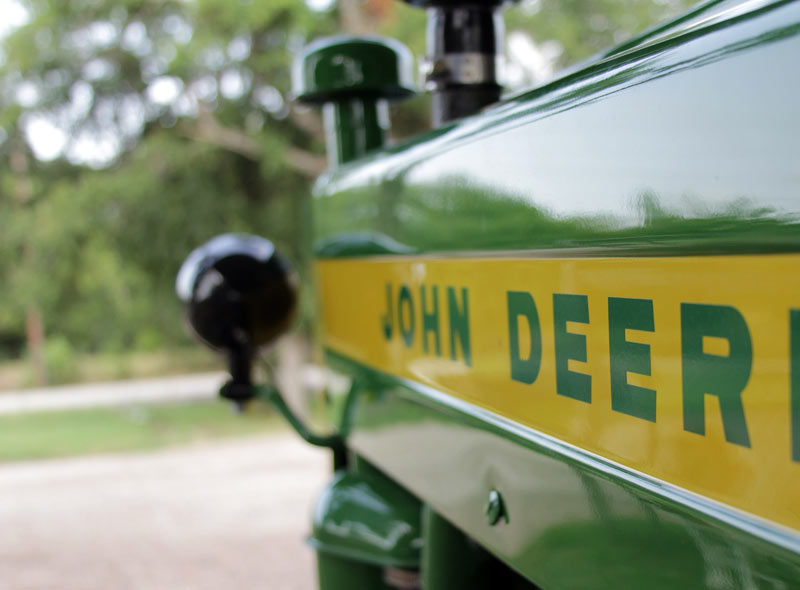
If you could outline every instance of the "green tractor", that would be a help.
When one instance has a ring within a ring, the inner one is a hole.
[[[412,95],[411,55],[403,46],[386,39],[337,37],[314,42],[299,56],[294,74],[297,99],[323,108],[331,168],[315,184],[312,204],[321,345],[330,368],[350,382],[333,434],[317,435],[290,411],[274,384],[252,382],[253,356],[290,325],[297,285],[289,265],[266,239],[223,235],[192,253],[177,282],[192,325],[201,339],[227,354],[232,378],[220,393],[240,404],[259,396],[275,404],[307,442],[332,449],[334,473],[314,512],[310,542],[317,551],[321,589],[520,588],[564,589],[800,588],[800,16],[800,1],[712,0],[539,86],[503,98],[497,76],[502,42],[501,1],[417,0],[429,15],[425,85],[432,93],[432,132],[390,147],[387,102]]]

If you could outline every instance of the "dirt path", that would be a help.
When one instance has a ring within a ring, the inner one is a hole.
[[[315,586],[313,552],[302,542],[310,527],[310,511],[315,497],[329,476],[328,455],[303,444],[287,433],[161,452],[0,465],[0,586],[5,590],[33,589],[90,590],[110,589],[189,590],[247,588],[311,590]]]
[[[0,415],[42,411],[47,411],[93,407],[169,402],[180,402],[216,398],[220,387],[227,378],[225,373],[215,372],[113,382],[79,384],[4,392],[0,393]]]

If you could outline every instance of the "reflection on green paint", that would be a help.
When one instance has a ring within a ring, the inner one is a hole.
[[[405,185],[400,179],[375,186],[357,187],[315,200],[315,232],[329,245],[317,253],[321,257],[386,254],[373,248],[332,248],[333,243],[350,244],[352,237],[379,230],[381,239],[396,244],[397,253],[443,252],[465,250],[491,250],[567,248],[602,248],[605,254],[629,255],[640,253],[691,253],[796,251],[800,238],[800,225],[793,216],[786,216],[755,201],[738,199],[708,208],[702,213],[665,210],[657,195],[649,191],[641,191],[630,210],[609,202],[608,214],[595,216],[554,216],[521,195],[505,192],[496,186],[482,186],[455,176],[446,176],[436,184]],[[641,218],[641,224],[633,225],[616,216],[621,213]]]
[[[663,522],[649,522],[641,519],[616,516],[598,521],[576,521],[553,527],[542,534],[529,550],[535,556],[535,561],[543,565],[538,578],[544,588],[574,589],[583,588],[613,588],[673,590],[677,588],[702,590],[708,587],[703,582],[705,575],[702,556],[686,529],[680,526]]]

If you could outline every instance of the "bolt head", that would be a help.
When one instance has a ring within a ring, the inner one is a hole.
[[[494,489],[490,491],[486,508],[487,519],[490,526],[494,526],[498,524],[503,520],[507,523],[508,521],[508,517],[504,501],[501,495],[498,491]]]

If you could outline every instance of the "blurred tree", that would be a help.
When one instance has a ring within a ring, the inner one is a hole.
[[[312,37],[339,32],[387,34],[405,41],[418,56],[424,53],[425,12],[394,0],[339,0],[337,5],[298,0],[17,0],[28,14],[27,23],[4,36],[0,50],[0,326],[0,356],[19,353],[27,341],[32,360],[43,359],[43,333],[58,335],[78,350],[151,348],[183,342],[172,284],[179,263],[192,247],[222,231],[249,231],[272,236],[302,268],[306,259],[306,198],[309,181],[325,167],[319,118],[313,111],[292,107],[289,100],[291,55]],[[582,58],[649,25],[684,6],[687,0],[526,0],[507,12],[510,54],[517,69],[515,84],[540,82],[555,67]],[[428,124],[426,97],[397,108],[395,130],[402,137],[421,131]]]
[[[177,312],[171,285],[179,263],[191,248],[219,231],[255,231],[272,235],[297,258],[302,258],[302,217],[309,178],[324,170],[319,123],[315,112],[290,109],[288,98],[291,53],[310,36],[335,31],[333,14],[311,12],[302,1],[291,0],[247,3],[224,0],[170,1],[25,1],[29,21],[3,39],[0,73],[0,156],[6,163],[0,182],[0,237],[5,255],[1,263],[0,343],[12,349],[20,345],[14,334],[26,333],[31,359],[42,359],[43,332],[65,334],[77,347],[90,350],[156,345],[180,340]]]
[[[311,175],[319,172],[320,160],[296,150],[309,142],[304,132],[317,130],[313,120],[293,114],[287,103],[291,51],[300,47],[307,36],[331,30],[332,22],[309,11],[304,3],[293,0],[243,3],[220,0],[198,0],[194,2],[133,0],[56,2],[48,0],[26,0],[30,21],[4,39],[3,102],[18,105],[3,118],[4,129],[21,122],[26,136],[49,134],[50,145],[33,146],[35,154],[46,159],[62,156],[73,163],[101,167],[138,142],[151,124],[169,127],[180,121],[179,134],[211,143],[250,159],[257,159],[262,148],[256,138],[265,127],[295,140],[286,154],[289,165]]]

